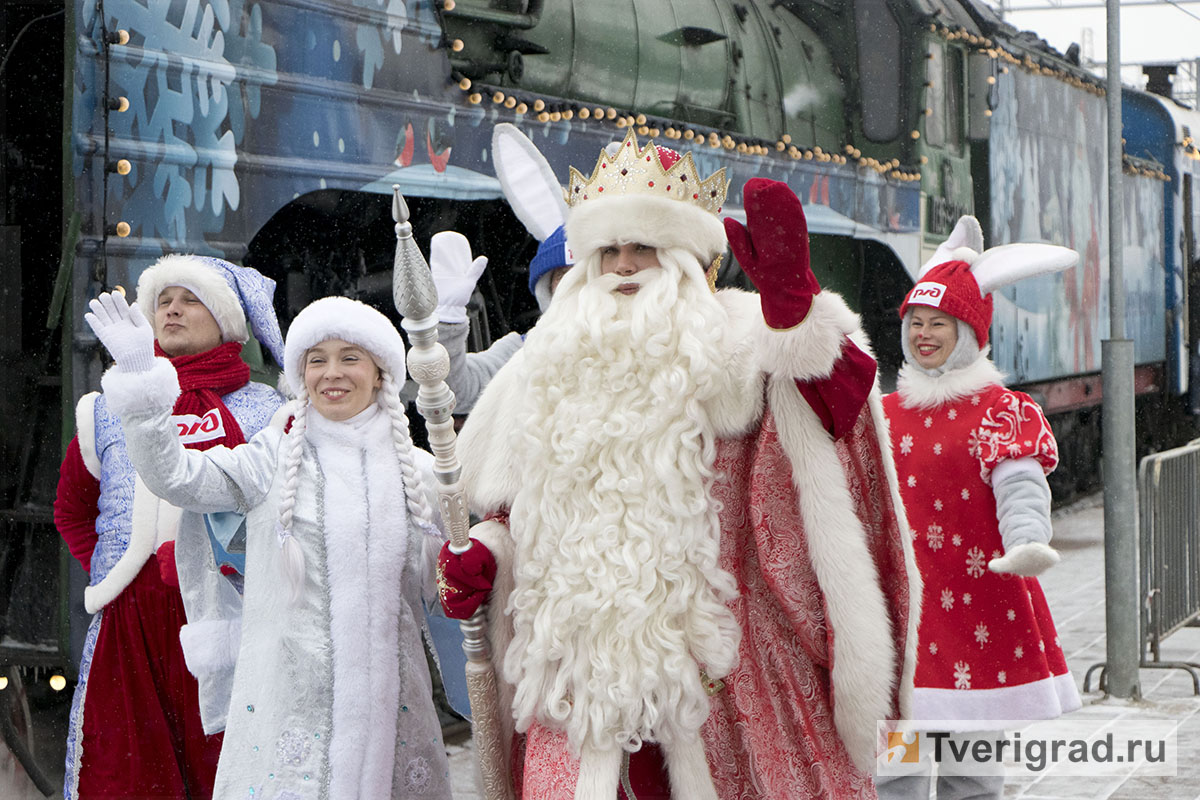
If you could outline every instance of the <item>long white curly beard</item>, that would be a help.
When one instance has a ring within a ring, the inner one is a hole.
[[[505,677],[516,686],[514,709],[518,730],[525,731],[533,720],[565,729],[575,753],[585,744],[602,751],[636,750],[644,739],[670,744],[681,737],[694,740],[710,709],[699,672],[724,677],[735,664],[740,631],[726,604],[737,594],[734,578],[720,568],[717,505],[710,495],[716,444],[704,405],[721,386],[720,340],[726,314],[703,282],[698,263],[683,251],[658,251],[663,269],[638,273],[646,283],[634,296],[614,295],[612,288],[630,279],[598,274],[598,259],[581,264],[563,282],[545,318],[528,336],[523,352],[530,369],[526,410],[515,422],[516,444],[527,470],[510,512],[517,543],[515,586],[509,605],[515,635],[505,659]]]

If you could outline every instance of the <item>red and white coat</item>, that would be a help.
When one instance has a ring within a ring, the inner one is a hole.
[[[924,586],[913,699],[914,719],[949,721],[1052,719],[1081,706],[1041,587],[1035,578],[990,572],[987,562],[1004,554],[992,484],[993,472],[1001,462],[1032,458],[1047,475],[1058,465],[1058,452],[1053,433],[1039,406],[1026,394],[1004,388],[997,368],[983,354],[972,366],[932,378],[908,366],[902,368],[898,391],[884,398],[902,497]],[[952,729],[969,730],[978,726],[963,724]]]
[[[832,377],[849,333],[856,339],[859,320],[835,294],[819,294],[805,322],[788,332],[771,331],[764,325],[757,296],[726,289],[716,295],[730,317],[726,334],[730,390],[708,411],[717,441],[712,496],[721,501],[720,567],[736,577],[740,594],[731,607],[742,629],[739,662],[715,696],[701,734],[705,751],[695,763],[669,751],[664,756],[672,775],[672,797],[702,797],[696,787],[675,784],[676,776],[710,774],[719,800],[765,800],[788,797],[873,798],[878,720],[908,715],[920,581],[906,536],[877,387],[851,421],[853,428],[836,440],[830,435],[807,385]],[[472,510],[482,515],[510,508],[525,470],[508,434],[526,387],[522,351],[498,373],[478,402],[459,440],[464,484]],[[564,732],[537,721],[529,730],[523,764],[522,797],[543,800],[609,800],[581,787],[579,755],[571,752]],[[500,567],[489,605],[490,637],[497,666],[512,638],[512,620],[504,614],[520,532],[491,518],[471,530],[494,554]],[[510,706],[513,687],[501,682],[502,705]]]

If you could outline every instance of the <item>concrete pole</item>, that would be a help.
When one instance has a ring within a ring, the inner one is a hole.
[[[1103,446],[1106,604],[1106,693],[1123,699],[1140,697],[1139,670],[1141,647],[1139,636],[1140,606],[1138,593],[1139,564],[1133,372],[1134,368],[1134,341],[1125,338],[1125,299],[1123,257],[1123,215],[1122,198],[1123,160],[1120,55],[1120,0],[1107,0],[1107,55],[1109,271],[1110,334],[1102,344],[1103,398]]]

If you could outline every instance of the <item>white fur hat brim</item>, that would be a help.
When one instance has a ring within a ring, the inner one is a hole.
[[[393,323],[381,312],[359,301],[344,297],[325,297],[306,306],[292,321],[285,340],[284,364],[287,381],[295,391],[303,386],[303,358],[308,349],[324,341],[338,339],[360,346],[368,352],[380,367],[390,373],[397,385],[403,384],[406,375],[404,342]]]
[[[726,250],[727,240],[723,225],[717,216],[688,202],[661,197],[634,194],[586,200],[571,209],[566,222],[567,241],[578,262],[584,260],[594,251],[613,244],[639,243],[657,248],[682,248],[693,254],[706,266]]]
[[[245,313],[237,295],[222,275],[197,256],[173,254],[164,256],[141,273],[136,290],[136,301],[147,320],[153,320],[158,298],[164,289],[173,286],[181,286],[195,294],[213,316],[221,331],[223,341],[247,342],[249,334]]]

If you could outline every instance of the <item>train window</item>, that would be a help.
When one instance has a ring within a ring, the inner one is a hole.
[[[925,79],[925,101],[924,105],[925,121],[925,140],[928,145],[934,147],[943,147],[946,140],[945,120],[946,112],[945,47],[939,42],[931,42],[927,51]]]
[[[956,46],[948,49],[945,60],[944,83],[945,136],[947,145],[957,153],[963,137],[963,120],[964,116],[963,101],[965,68],[964,63],[964,52]]]
[[[856,0],[855,26],[862,102],[863,134],[872,141],[892,141],[901,134],[902,69],[900,51],[902,38],[899,24],[884,0]]]

